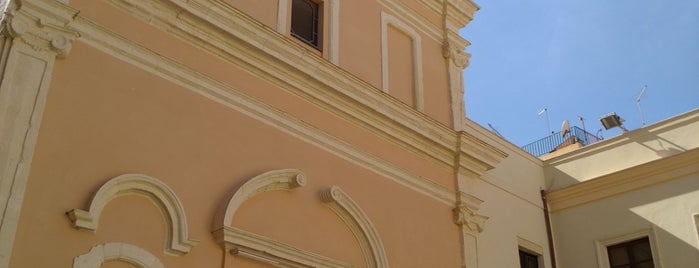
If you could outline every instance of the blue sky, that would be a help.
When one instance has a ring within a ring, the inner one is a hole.
[[[465,50],[472,54],[470,65],[464,72],[466,111],[468,117],[486,127],[490,123],[507,139],[517,145],[521,146],[545,137],[548,131],[546,116],[538,117],[537,113],[544,107],[548,109],[551,131],[559,131],[563,120],[569,120],[572,126],[581,126],[578,116],[585,118],[586,129],[593,134],[603,128],[599,122],[600,116],[615,112],[627,121],[623,125],[631,130],[641,127],[641,119],[636,100],[644,84],[648,87],[640,102],[647,125],[699,107],[699,0],[591,0],[587,1],[547,0],[475,0],[481,8],[476,14],[475,19],[460,33],[473,44]],[[621,129],[602,130],[601,135],[605,138],[620,135]]]

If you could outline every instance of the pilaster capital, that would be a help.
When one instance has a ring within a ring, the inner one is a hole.
[[[461,69],[465,68],[469,65],[469,61],[471,56],[470,54],[463,51],[463,49],[459,49],[450,42],[445,40],[442,47],[443,56],[448,59],[451,59],[451,63],[457,67]]]
[[[485,224],[489,217],[476,213],[480,209],[480,205],[483,201],[471,195],[461,192],[460,193],[460,199],[457,204],[457,205],[453,210],[453,218],[455,223],[463,228],[470,233],[475,235],[483,231]]]
[[[68,23],[72,21],[77,12],[60,2],[47,0],[25,0],[9,7],[5,17],[3,34],[15,40],[18,40],[27,45],[35,51],[40,52],[49,52],[53,53],[60,58],[67,56],[72,46],[72,42],[80,35],[67,27]]]

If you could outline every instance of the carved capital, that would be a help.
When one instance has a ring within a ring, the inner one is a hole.
[[[483,201],[475,197],[462,192],[460,194],[460,200],[455,208],[452,210],[455,224],[456,224],[475,234],[482,232],[486,221],[490,218],[488,217],[477,213],[480,207],[480,205]]]
[[[28,4],[15,9],[8,10],[6,14],[5,21],[4,34],[13,39],[21,41],[37,52],[51,52],[60,58],[67,56],[72,46],[72,42],[80,35],[76,32],[71,30],[66,27],[67,21],[73,18],[63,19],[58,18],[66,14],[51,14],[37,6]]]
[[[443,51],[443,56],[448,59],[451,59],[451,63],[457,67],[461,69],[466,68],[469,64],[470,54],[463,51],[463,49],[458,49],[449,42],[445,40],[442,47]]]

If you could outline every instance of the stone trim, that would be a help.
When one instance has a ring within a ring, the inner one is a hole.
[[[105,244],[94,246],[89,252],[74,258],[73,268],[98,268],[105,262],[115,260],[127,262],[132,264],[140,268],[163,268],[164,266],[160,260],[149,252],[143,249],[133,245],[124,243],[105,243]]]
[[[0,267],[8,267],[22,207],[33,156],[42,119],[53,68],[56,58],[65,57],[69,53],[73,40],[79,35],[64,25],[72,21],[77,11],[56,1],[23,0],[25,1],[9,1],[2,23],[0,37],[0,100],[0,164]]]
[[[263,27],[239,11],[212,0],[193,0],[186,3],[182,0],[168,0],[172,5],[157,3],[145,5],[144,1],[130,0],[109,0],[111,3],[165,31],[173,34],[211,53],[231,62],[270,82],[283,88],[343,119],[391,141],[450,170],[453,163],[452,152],[456,134],[452,129],[413,109],[406,109],[405,104],[380,92],[380,90],[322,58],[312,53],[299,53],[301,46]],[[147,12],[155,4],[160,12]],[[165,15],[169,11],[177,16]],[[220,30],[211,30],[212,27]]]
[[[323,25],[327,28],[328,39],[329,44],[327,46],[328,53],[324,56],[331,62],[336,65],[339,65],[339,12],[340,0],[324,0],[323,3],[328,5],[328,14],[327,25]],[[278,0],[277,27],[277,32],[284,35],[289,35],[288,24],[287,24],[290,13],[288,7],[288,0]]]
[[[199,241],[189,239],[185,211],[180,201],[173,191],[165,184],[159,180],[149,176],[140,174],[126,174],[114,178],[105,183],[95,194],[90,203],[89,210],[74,209],[66,213],[76,228],[89,231],[96,232],[98,227],[100,217],[103,210],[110,201],[123,195],[138,195],[147,197],[161,212],[166,221],[166,227],[167,229],[165,251],[177,255],[187,254]]]
[[[231,254],[236,256],[247,257],[283,267],[317,267],[340,268],[346,268],[353,267],[352,265],[294,247],[257,234],[252,233],[232,226],[225,226],[213,233],[219,242],[224,243],[226,250]]]
[[[413,80],[413,86],[414,102],[412,106],[419,111],[424,111],[424,94],[423,83],[422,60],[422,51],[421,38],[419,34],[409,26],[388,13],[382,12],[381,15],[381,35],[382,83],[382,90],[388,93],[390,88],[389,81],[388,37],[388,27],[392,26],[409,36],[412,41]]]
[[[638,166],[623,170],[589,180],[547,193],[547,199],[552,213],[557,212],[562,210],[618,195],[632,191],[641,189],[690,175],[699,173],[699,162],[695,161],[699,158],[699,148],[665,158],[646,163]]]
[[[257,195],[271,191],[290,191],[306,185],[308,179],[301,171],[294,169],[281,169],[263,173],[248,180],[239,187],[228,202],[225,211],[219,211],[214,219],[215,229],[212,233],[216,240],[223,245],[225,250],[231,254],[258,260],[279,266],[288,267],[319,267],[342,268],[352,267],[351,265],[288,245],[263,236],[252,233],[232,226],[234,216],[239,207],[247,200]]]
[[[428,196],[442,203],[450,206],[454,204],[455,198],[453,190],[412,172],[408,171],[381,158],[360,150],[354,146],[314,127],[303,121],[293,117],[286,113],[241,93],[237,89],[212,79],[158,54],[121,37],[108,30],[78,16],[75,23],[70,26],[82,33],[80,41],[117,58],[169,81],[190,90],[268,125],[276,129],[362,167],[377,173],[417,192]],[[451,161],[453,165],[453,155]]]
[[[305,186],[307,182],[305,175],[301,171],[294,169],[283,169],[279,170],[275,170],[263,173],[247,181],[241,186],[236,191],[228,203],[223,213],[218,213],[224,215],[222,220],[216,220],[216,222],[221,222],[221,227],[232,226],[233,218],[238,208],[247,200],[259,194],[270,191],[290,191],[296,188]]]
[[[640,230],[635,232],[612,237],[595,240],[595,244],[597,255],[598,268],[610,268],[609,259],[607,249],[608,246],[645,237],[648,237],[654,264],[654,267],[662,268],[657,244],[656,229],[654,226],[653,228]]]
[[[320,193],[321,200],[329,206],[331,210],[337,214],[350,229],[357,239],[364,254],[367,267],[380,267],[378,268],[388,267],[388,262],[383,244],[375,228],[369,219],[354,200],[353,200],[343,191],[337,186],[333,186]]]

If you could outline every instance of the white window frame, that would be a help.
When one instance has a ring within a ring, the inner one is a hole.
[[[518,261],[519,259],[519,251],[523,251],[537,256],[538,267],[540,268],[544,268],[544,258],[543,260],[544,252],[543,247],[531,241],[518,236],[517,239],[518,239],[517,243],[518,247]]]
[[[339,65],[339,14],[340,0],[323,0],[321,4],[328,4],[327,13],[327,18],[323,21],[319,21],[323,30],[327,26],[328,42],[330,43],[326,46],[322,41],[323,51],[327,50],[327,59],[335,65]],[[290,15],[289,8],[289,0],[278,0],[277,28],[277,32],[284,35],[289,34],[288,25],[288,19]],[[325,12],[325,8],[323,8],[321,12]],[[328,25],[324,24],[326,20]]]
[[[654,267],[661,268],[660,259],[658,252],[656,238],[656,231],[653,227],[648,229],[640,230],[638,231],[595,241],[596,250],[597,250],[598,263],[598,267],[603,268],[610,268],[609,258],[607,248],[613,245],[646,237],[648,237],[652,255]]]

